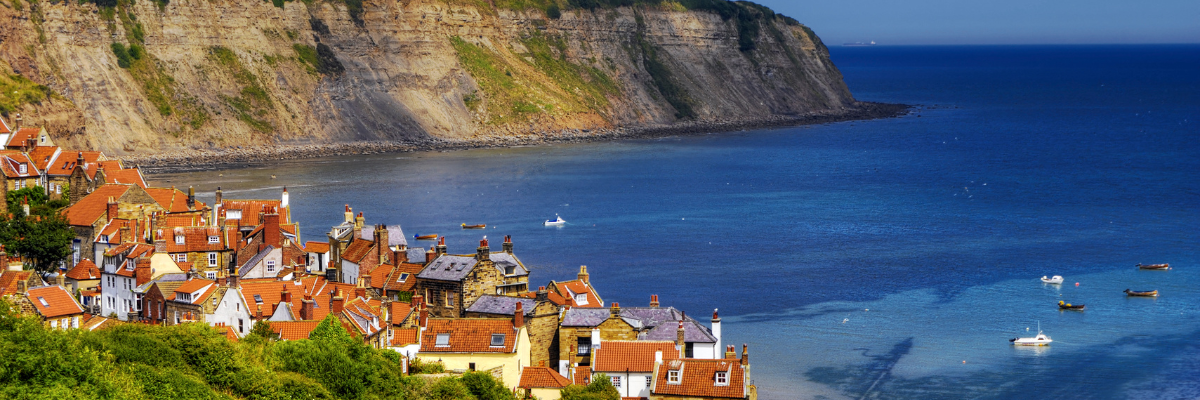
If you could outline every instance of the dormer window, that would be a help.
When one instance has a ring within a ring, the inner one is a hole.
[[[680,384],[680,370],[669,370],[667,379],[668,383],[675,384]]]
[[[402,283],[406,281],[410,275],[411,274],[404,272],[406,273],[401,273],[397,281]]]
[[[242,217],[242,210],[238,209],[236,210],[227,210],[226,214],[226,218],[229,219],[241,219]]]
[[[515,268],[517,267],[514,265],[510,264],[505,266],[505,275],[514,275],[516,271]]]
[[[183,245],[185,242],[185,237],[182,235],[179,235],[175,236],[175,243],[178,245]]]
[[[19,164],[19,173],[21,174],[25,174],[28,172],[27,165],[23,163]]]
[[[109,242],[109,238],[108,235],[101,235],[100,238],[100,242],[107,243]]]
[[[220,236],[209,236],[208,239],[208,243],[212,244],[216,244],[220,242],[219,237]]]
[[[506,335],[504,334],[492,334],[490,344],[491,347],[503,347],[505,343],[505,339]]]
[[[441,333],[436,335],[435,343],[435,347],[449,347],[449,339],[450,333]]]
[[[728,372],[721,371],[716,373],[715,380],[715,386],[729,386],[728,379]]]
[[[577,294],[573,297],[578,306],[579,305],[587,305],[588,303],[587,295],[583,293],[579,293],[581,294]]]

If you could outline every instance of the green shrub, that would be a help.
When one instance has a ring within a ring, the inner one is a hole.
[[[145,57],[146,54],[143,46],[138,44],[132,44],[129,48],[129,56],[134,60],[140,60]]]
[[[123,44],[115,42],[111,44],[111,49],[117,59],[119,67],[126,69],[130,68],[131,64],[131,57],[127,49]]]
[[[473,396],[478,400],[515,400],[515,396],[502,383],[489,373],[483,372],[468,372],[461,377],[462,383]]]
[[[561,18],[561,10],[557,4],[552,4],[547,7],[546,12],[547,17],[551,19],[557,19]]]

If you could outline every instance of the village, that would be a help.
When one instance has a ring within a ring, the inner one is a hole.
[[[371,223],[348,204],[341,211],[342,223],[331,227],[323,240],[302,241],[286,187],[271,199],[229,199],[216,187],[213,205],[196,200],[195,189],[149,187],[139,168],[96,152],[58,148],[43,128],[21,126],[19,115],[12,125],[0,118],[0,168],[0,195],[35,188],[65,207],[60,211],[74,236],[67,259],[39,272],[30,260],[0,247],[0,295],[24,314],[40,319],[47,329],[99,331],[123,324],[207,324],[232,341],[240,340],[264,323],[279,341],[306,340],[322,321],[333,319],[357,340],[374,348],[398,352],[406,367],[412,362],[439,363],[449,373],[488,372],[521,398],[558,399],[563,388],[605,377],[624,399],[758,399],[751,377],[748,348],[725,343],[717,310],[699,320],[648,295],[645,305],[629,306],[603,300],[602,291],[592,285],[586,265],[571,280],[530,280],[535,272],[518,258],[514,239],[506,235],[496,250],[485,236],[474,249],[448,249],[443,236],[428,247],[410,242],[399,223]],[[23,213],[9,218],[32,218],[27,200],[22,199]]]

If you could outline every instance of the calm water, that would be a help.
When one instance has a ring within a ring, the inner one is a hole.
[[[1200,46],[897,47],[833,48],[834,59],[858,99],[927,105],[915,115],[896,119],[774,130],[598,144],[333,158],[281,163],[271,167],[152,176],[154,185],[196,186],[208,201],[219,184],[228,197],[271,198],[286,184],[305,240],[321,240],[349,203],[372,223],[402,224],[407,234],[445,234],[452,252],[472,253],[479,237],[513,235],[517,251],[539,282],[570,279],[584,263],[605,300],[644,306],[652,295],[701,317],[719,306],[728,343],[750,343],[754,379],[764,399],[819,398],[1200,398],[1200,108]],[[1056,342],[1044,349],[1012,349],[1007,339],[1037,332],[1037,322]],[[1177,268],[1167,272],[1134,270],[1135,263],[1169,262]],[[1127,299],[1120,291],[1160,289],[1159,299]],[[1059,312],[1054,305],[1059,299],[1089,305],[1085,312]],[[557,213],[570,222],[563,228],[545,228],[539,223]],[[1068,279],[1062,287],[1043,285],[1036,278],[1058,274]],[[487,232],[459,230],[463,223],[489,223]]]

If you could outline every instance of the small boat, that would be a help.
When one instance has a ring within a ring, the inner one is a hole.
[[[1129,296],[1144,297],[1158,297],[1158,290],[1144,291],[1133,291],[1127,288],[1124,292]]]
[[[556,214],[556,215],[555,219],[551,220],[547,220],[544,222],[544,226],[558,226],[563,225],[567,222],[566,221]]]
[[[1152,270],[1170,270],[1169,264],[1164,263],[1162,264],[1154,264],[1144,265],[1139,263],[1137,266],[1139,269]]]
[[[432,234],[428,235],[414,235],[415,240],[435,240],[439,237],[438,236],[437,234]]]
[[[1050,278],[1044,276],[1040,279],[1043,283],[1052,284],[1062,284],[1064,280],[1062,276],[1057,275]]]
[[[1058,305],[1061,310],[1070,310],[1081,311],[1085,309],[1085,305],[1081,304],[1076,304],[1066,303],[1063,301],[1059,301]]]
[[[485,224],[469,225],[468,225],[464,223],[462,225],[461,223],[462,229],[483,229],[487,226]]]
[[[1029,338],[1015,338],[1010,340],[1014,345],[1023,346],[1044,346],[1051,343],[1052,339],[1041,331],[1039,321],[1039,328],[1038,333],[1035,337]]]

